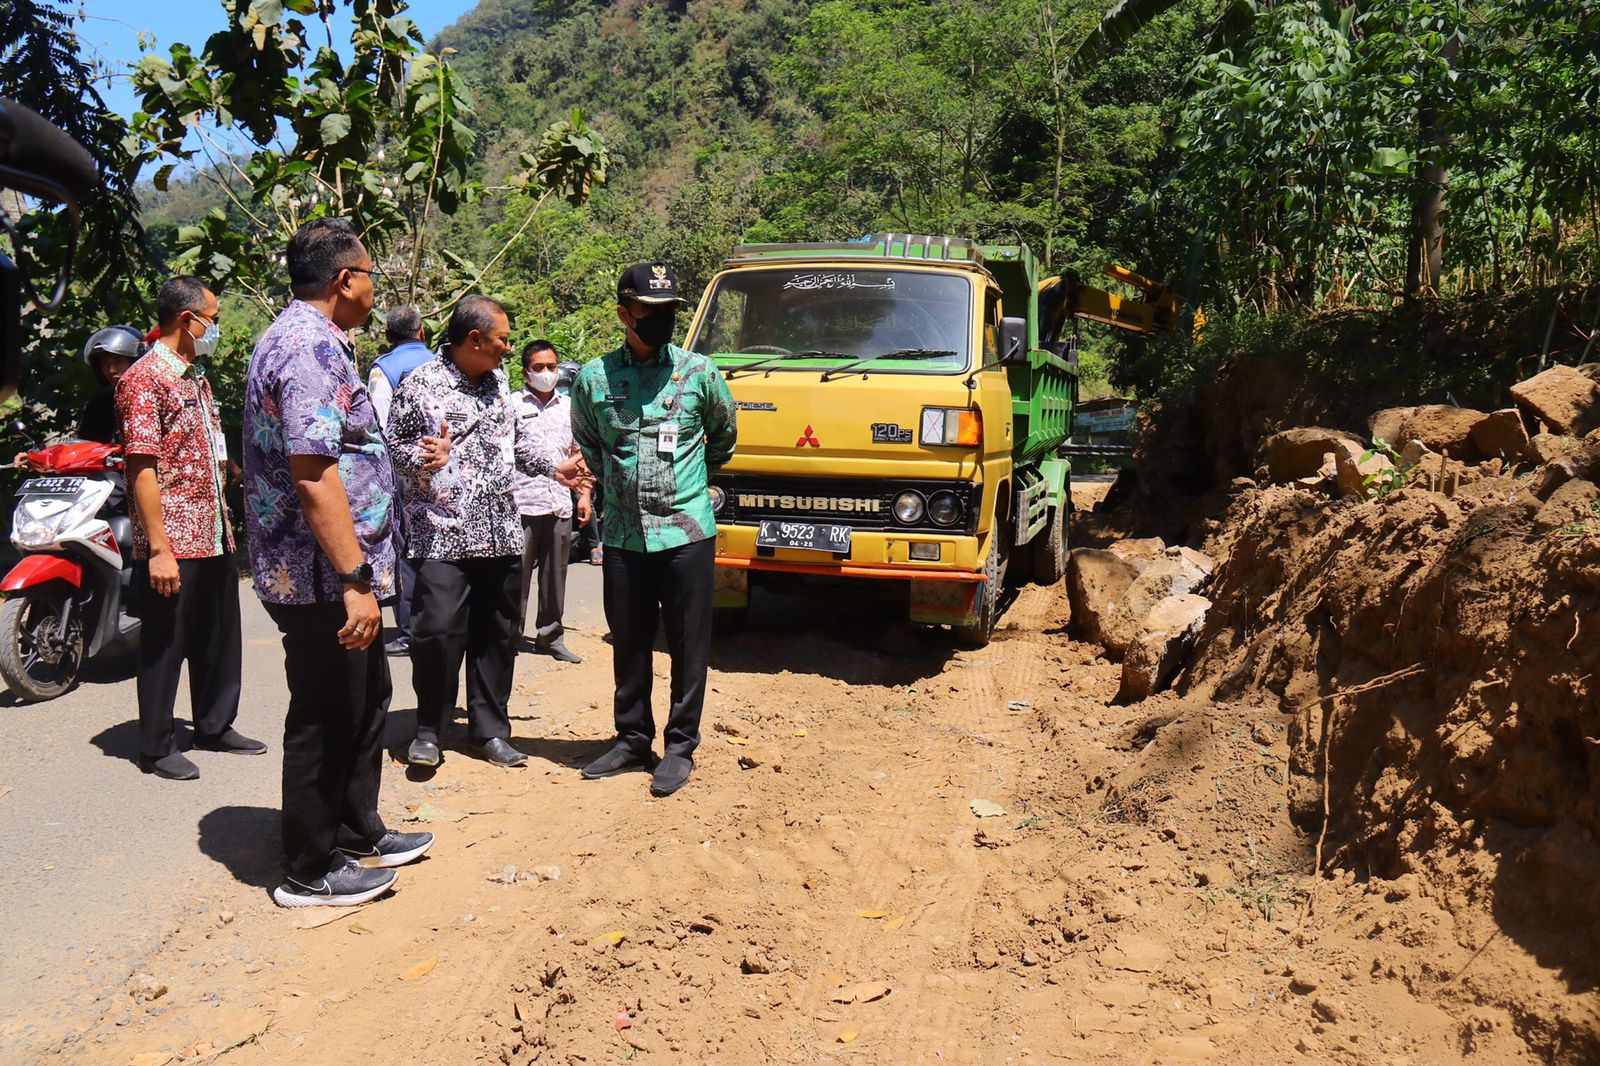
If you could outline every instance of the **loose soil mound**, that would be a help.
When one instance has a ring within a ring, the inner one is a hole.
[[[1386,880],[1421,875],[1409,895],[1426,889],[1461,946],[1492,961],[1412,976],[1456,998],[1506,1011],[1524,1036],[1554,1059],[1600,1059],[1600,1012],[1592,993],[1600,909],[1600,715],[1590,681],[1600,664],[1600,520],[1534,532],[1539,503],[1520,480],[1494,476],[1464,486],[1454,498],[1412,486],[1377,500],[1330,503],[1325,495],[1286,486],[1238,493],[1211,547],[1222,561],[1212,593],[1216,601],[1181,689],[1191,698],[1231,699],[1266,690],[1292,715],[1289,802],[1296,822],[1318,836],[1323,867]],[[1381,924],[1372,936],[1385,941],[1407,936]]]

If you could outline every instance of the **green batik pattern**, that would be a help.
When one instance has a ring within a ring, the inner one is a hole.
[[[710,359],[669,344],[642,365],[625,346],[584,366],[572,390],[573,434],[591,469],[597,474],[604,490],[603,542],[610,547],[643,552],[662,551],[711,538],[716,529],[708,491],[709,477],[733,455],[736,436],[735,405],[723,376]],[[660,425],[671,422],[678,426],[677,448],[670,458],[659,453]]]

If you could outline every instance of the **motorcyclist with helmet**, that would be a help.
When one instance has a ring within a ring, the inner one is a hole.
[[[82,351],[82,358],[102,387],[84,406],[76,435],[78,439],[107,444],[115,443],[118,429],[118,423],[114,399],[116,385],[122,376],[145,351],[144,333],[131,325],[117,324],[96,331],[87,340]],[[12,463],[17,467],[32,467],[25,452],[17,455]]]

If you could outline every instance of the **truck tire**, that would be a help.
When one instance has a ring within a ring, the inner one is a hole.
[[[1005,568],[1002,561],[1000,547],[1002,531],[997,528],[991,532],[991,545],[985,560],[984,576],[986,580],[979,598],[977,621],[973,625],[952,627],[957,646],[969,649],[978,649],[986,646],[997,623],[1005,578]]]
[[[25,702],[41,702],[61,696],[74,685],[83,659],[84,643],[79,606],[69,602],[65,588],[45,586],[36,592],[8,597],[0,607],[0,678],[17,698]],[[63,605],[67,608],[66,632],[58,636],[57,629]]]
[[[1030,578],[1034,583],[1045,586],[1053,586],[1065,577],[1067,559],[1065,511],[1059,507],[1052,507],[1045,526],[1028,545],[1030,564]]]

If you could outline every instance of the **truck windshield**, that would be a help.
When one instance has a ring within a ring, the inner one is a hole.
[[[972,290],[967,278],[950,274],[878,268],[828,267],[790,267],[742,270],[720,277],[711,289],[699,330],[687,341],[690,349],[713,356],[727,369],[757,364],[766,372],[839,368],[843,364],[870,359],[872,373],[958,374],[968,369],[971,354]]]

